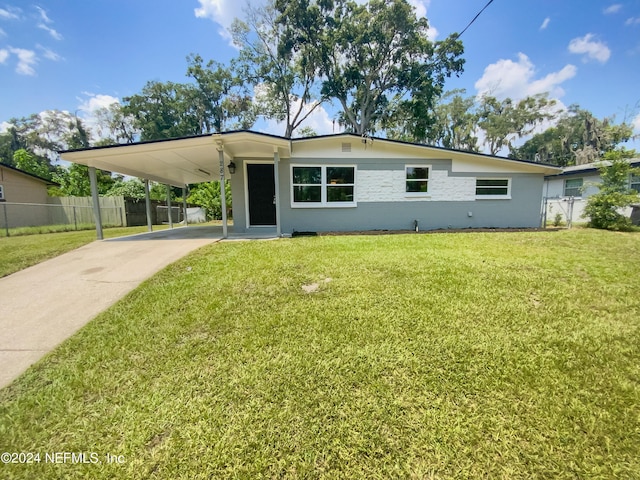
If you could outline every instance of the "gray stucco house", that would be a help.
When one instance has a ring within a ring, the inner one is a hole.
[[[293,139],[246,131],[238,131],[171,140],[62,152],[62,158],[69,161],[177,186],[224,178],[231,182],[234,233],[272,230],[278,234],[314,231],[410,230],[417,224],[420,229],[472,228],[524,228],[540,226],[543,183],[545,175],[560,173],[559,168],[542,164],[384,139],[342,134]]]

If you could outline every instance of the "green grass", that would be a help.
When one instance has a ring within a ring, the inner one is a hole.
[[[59,255],[96,240],[95,230],[88,231],[81,231],[33,234],[0,238],[0,278]],[[143,232],[147,232],[147,226],[141,227],[129,227],[107,228],[103,230],[104,238],[111,238]],[[154,226],[154,229],[167,228],[164,226]]]
[[[91,230],[95,231],[95,224],[89,223],[82,223],[78,224],[63,224],[38,226],[20,227],[10,228],[8,236],[12,237],[19,236],[35,235],[49,233],[54,233],[76,231]],[[0,228],[0,237],[7,237],[7,230],[4,228]],[[110,226],[105,226],[102,228],[113,228]]]
[[[262,242],[228,242],[205,247],[165,269],[95,320],[0,393],[0,452],[49,452],[91,452],[124,456],[124,464],[0,465],[3,478],[64,478],[329,478],[333,479],[392,478],[591,479],[640,478],[640,234],[579,230],[550,232],[321,237]],[[315,293],[305,293],[301,286],[319,284]]]

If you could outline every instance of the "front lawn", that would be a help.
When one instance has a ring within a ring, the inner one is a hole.
[[[205,247],[164,270],[123,299],[0,393],[0,452],[39,452],[41,463],[0,465],[2,478],[185,478],[411,478],[600,479],[640,477],[640,234],[579,230],[550,232],[320,237],[261,242],[226,242]],[[83,452],[100,463],[45,463],[49,452]],[[107,463],[107,455],[120,456],[121,463]]]

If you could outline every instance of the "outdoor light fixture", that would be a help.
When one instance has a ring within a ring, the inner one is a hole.
[[[230,174],[235,174],[236,170],[236,166],[234,162],[232,160],[228,165],[227,167],[229,171]]]

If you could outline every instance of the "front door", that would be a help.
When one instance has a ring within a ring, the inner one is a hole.
[[[254,163],[247,163],[247,180],[249,219],[249,226],[276,226],[275,194],[274,169],[274,164]]]

